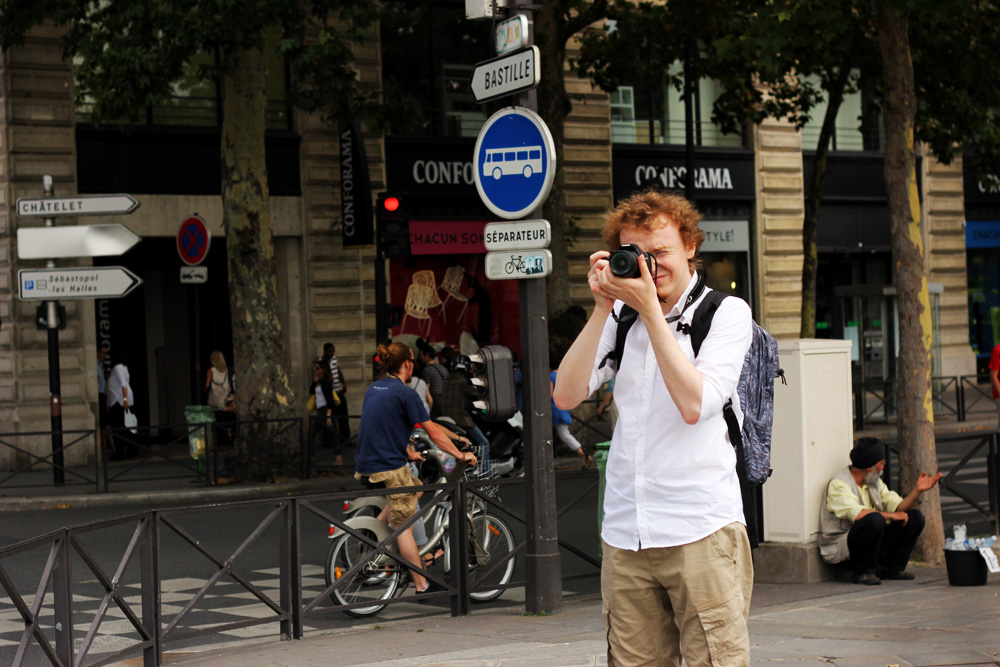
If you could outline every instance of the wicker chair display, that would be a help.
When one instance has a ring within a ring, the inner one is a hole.
[[[445,291],[447,295],[444,301],[444,307],[451,298],[465,303],[458,317],[459,321],[464,314],[465,310],[468,305],[468,297],[461,293],[461,288],[465,278],[465,271],[463,267],[455,265],[447,268],[443,279],[440,288]]]
[[[423,270],[415,272],[412,276],[412,283],[417,284],[424,285],[430,288],[433,292],[431,301],[428,305],[428,309],[432,309],[436,307],[440,307],[440,314],[444,323],[447,323],[444,314],[444,305],[438,294],[438,287],[436,283],[433,270]]]
[[[424,336],[429,335],[431,327],[431,318],[428,312],[428,308],[433,299],[437,297],[433,289],[425,285],[413,283],[409,286],[404,306],[404,314],[400,328],[400,335],[404,331],[407,317],[412,317],[419,320],[427,320],[427,332]]]

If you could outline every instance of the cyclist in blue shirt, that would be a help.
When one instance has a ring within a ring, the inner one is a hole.
[[[369,387],[364,397],[356,451],[356,478],[374,486],[392,489],[423,485],[409,470],[408,460],[423,460],[409,445],[409,437],[415,424],[420,426],[440,449],[470,465],[476,465],[476,457],[470,452],[461,452],[438,425],[431,421],[419,397],[407,384],[413,373],[414,357],[411,349],[405,344],[397,342],[377,347],[377,359],[383,376]],[[387,505],[378,518],[395,530],[415,514],[418,492],[387,495]],[[412,526],[398,536],[397,541],[400,555],[414,565],[420,562],[419,551],[413,537]],[[428,583],[423,576],[411,570],[410,574],[418,594],[428,590]]]

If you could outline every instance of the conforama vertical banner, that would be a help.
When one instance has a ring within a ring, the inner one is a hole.
[[[351,124],[340,129],[341,211],[343,242],[344,247],[370,246],[374,245],[374,229],[371,191],[368,174],[368,165],[365,152],[363,135],[357,120],[352,120]]]

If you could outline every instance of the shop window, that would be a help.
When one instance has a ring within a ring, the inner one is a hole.
[[[669,84],[671,78],[682,78],[682,64],[676,60],[656,82],[631,82],[618,88],[611,95],[612,141],[618,143],[686,145],[686,139],[684,92]],[[740,148],[745,142],[740,134],[725,134],[710,119],[713,104],[721,92],[721,85],[714,80],[700,79],[695,89],[692,104],[694,124],[694,144],[700,146]]]
[[[843,151],[863,151],[880,152],[884,144],[884,131],[879,118],[877,106],[871,96],[861,91],[845,95],[836,118],[834,135],[831,139],[830,150]],[[816,150],[817,144],[828,104],[825,98],[810,111],[810,120],[802,129],[803,150]],[[819,77],[811,77],[812,84],[819,86]]]
[[[198,66],[212,62],[211,54],[197,54],[186,66],[182,77],[174,83],[171,97],[163,103],[147,107],[143,116],[125,132],[114,122],[98,126],[91,124],[92,103],[86,98],[78,102],[76,136],[78,187],[80,193],[126,192],[137,194],[220,194],[222,185],[219,164],[219,145],[221,129],[221,93],[217,82],[197,77]],[[299,137],[292,133],[287,93],[288,77],[284,60],[271,48],[265,47],[267,73],[267,130],[265,138],[265,157],[270,195],[276,196],[297,196],[301,194]],[[277,36],[276,31],[266,44],[273,45]]]
[[[967,253],[968,269],[968,286],[970,341],[974,354],[985,359],[988,358],[993,348],[1000,343],[1000,248],[970,248]]]
[[[464,3],[453,0],[439,0],[429,3],[416,3],[400,0],[388,0],[382,3],[381,32],[383,79],[387,97],[405,98],[409,112],[394,115],[388,133],[395,136],[476,137],[489,114],[490,106],[476,103],[469,89],[469,83],[475,63],[495,56],[490,22],[465,20]]]

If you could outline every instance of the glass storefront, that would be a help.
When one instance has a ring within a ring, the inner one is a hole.
[[[1000,221],[967,221],[966,226],[966,244],[967,252],[970,340],[973,351],[981,362],[986,364],[993,348],[1000,343]]]

